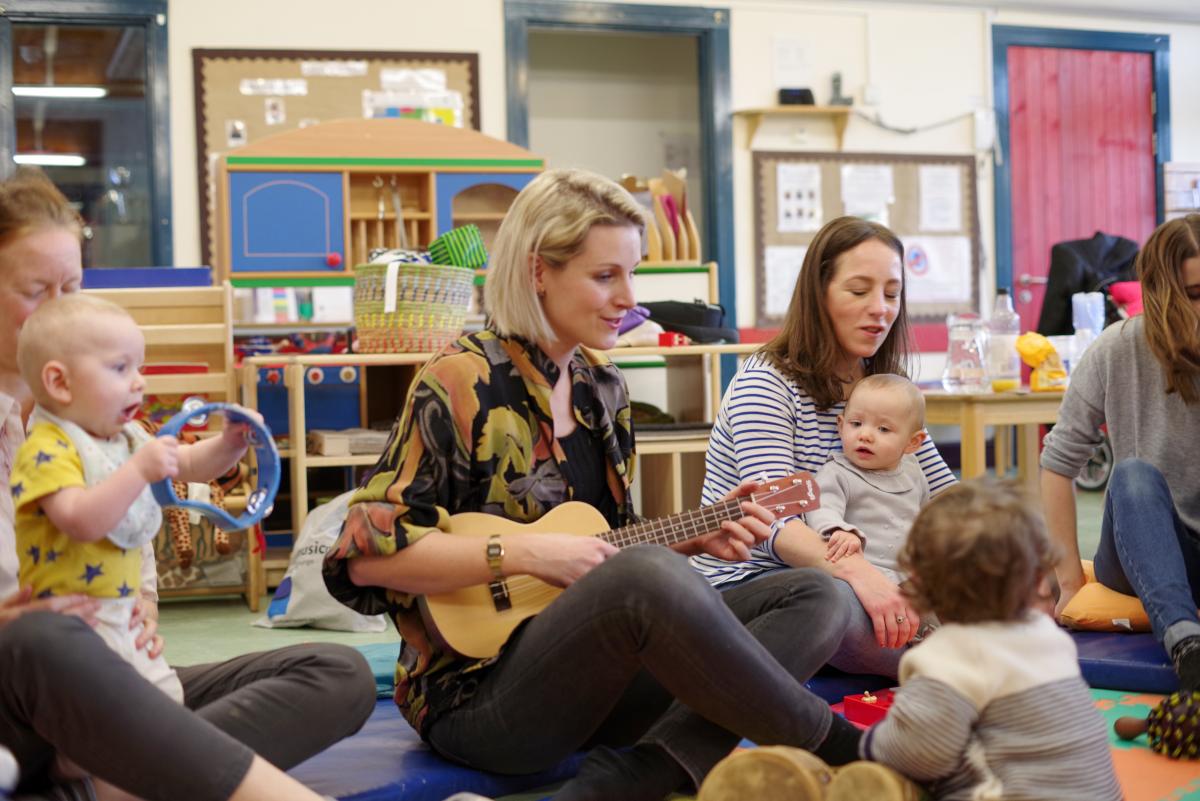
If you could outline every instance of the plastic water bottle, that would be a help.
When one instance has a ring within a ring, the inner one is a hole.
[[[1081,292],[1072,294],[1072,315],[1074,331],[1074,357],[1077,361],[1104,327],[1105,317],[1104,295],[1099,292]]]
[[[1020,386],[1020,357],[1016,347],[1016,342],[1020,332],[1020,319],[1014,309],[1011,296],[1006,288],[998,288],[993,311],[987,323],[988,341],[988,359],[987,370],[993,392],[1016,391]]]
[[[987,391],[985,364],[985,332],[982,320],[975,313],[949,314],[947,318],[948,340],[947,359],[942,379],[943,389],[953,393],[978,393]]]

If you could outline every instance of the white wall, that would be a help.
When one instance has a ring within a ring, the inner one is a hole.
[[[856,105],[894,127],[913,128],[961,116],[959,121],[918,134],[895,134],[852,116],[845,132],[843,147],[846,151],[972,154],[975,129],[969,112],[988,103],[987,43],[990,35],[979,11],[943,8],[885,7],[845,3],[832,10],[801,4],[751,3],[734,4],[731,19],[732,100],[734,109],[772,105],[775,88],[773,66],[776,40],[794,41],[806,55],[817,104],[828,102],[833,72],[842,72],[842,93],[853,96]],[[743,128],[735,131],[735,254],[738,267],[738,321],[754,319],[754,264],[752,160]],[[752,147],[765,150],[835,150],[836,144],[831,123],[806,118],[764,120]],[[987,254],[994,253],[991,193],[991,160],[984,154],[978,162],[981,233]],[[919,365],[922,379],[940,376],[941,358],[926,356]],[[876,106],[863,106],[864,89],[872,85]],[[980,281],[981,288],[992,286],[990,269]]]
[[[832,72],[843,72],[843,90],[861,105],[868,82],[878,89],[878,105],[864,110],[879,112],[888,124],[918,127],[991,105],[990,25],[1001,24],[1169,34],[1171,38],[1171,104],[1173,159],[1200,162],[1200,96],[1194,89],[1200,70],[1200,24],[1153,19],[1154,3],[1145,4],[1146,18],[1053,14],[1022,10],[996,11],[989,7],[858,1],[816,3],[799,0],[727,0],[723,2],[655,1],[662,3],[730,8],[733,108],[750,108],[774,103],[773,46],[775,36],[798,41],[806,56],[819,103],[827,100]],[[361,0],[335,7],[316,0],[170,0],[171,121],[176,263],[196,264],[199,256],[191,55],[194,47],[477,51],[480,55],[482,128],[489,136],[505,136],[505,56],[502,0],[439,0],[435,2]],[[974,152],[973,126],[968,118],[931,131],[906,136],[883,131],[860,119],[852,119],[846,134],[847,151],[901,151],[961,154]],[[735,222],[739,320],[753,320],[753,244],[750,157],[740,138],[735,137]],[[833,130],[811,122],[802,127],[780,121],[762,126],[757,146],[778,149],[830,149]],[[979,196],[983,236],[988,262],[982,286],[992,286],[994,243],[990,154],[981,154]],[[588,127],[577,132],[582,144],[594,135]]]

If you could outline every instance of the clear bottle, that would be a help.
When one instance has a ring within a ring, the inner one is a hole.
[[[947,318],[948,338],[947,360],[942,380],[943,388],[949,392],[965,394],[987,392],[987,385],[985,367],[985,333],[983,320],[975,313],[949,314]]]
[[[1013,306],[1012,298],[1006,288],[998,288],[994,308],[987,322],[988,342],[987,372],[994,392],[1014,391],[1020,388],[1021,374],[1021,364],[1016,342],[1020,332],[1020,319]]]

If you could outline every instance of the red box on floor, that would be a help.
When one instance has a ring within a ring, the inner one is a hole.
[[[865,725],[873,725],[884,718],[893,701],[893,690],[884,689],[871,693],[867,693],[845,696],[843,700],[843,714],[848,721]]]

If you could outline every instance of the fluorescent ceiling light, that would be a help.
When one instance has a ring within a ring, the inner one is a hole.
[[[87,164],[84,156],[77,154],[16,154],[13,159],[17,164],[26,165],[68,167],[78,167]]]
[[[13,95],[21,97],[64,98],[91,99],[102,98],[108,94],[107,88],[99,86],[55,86],[21,85],[12,87]]]

